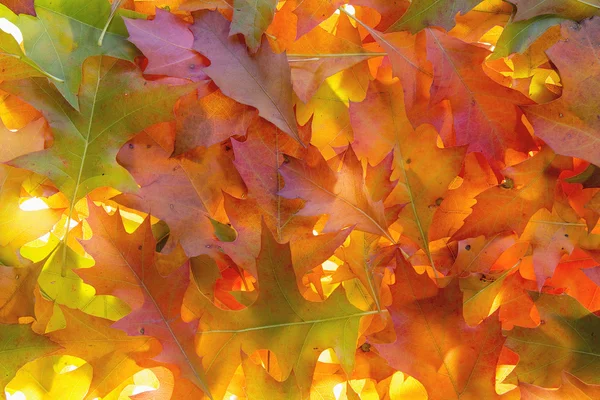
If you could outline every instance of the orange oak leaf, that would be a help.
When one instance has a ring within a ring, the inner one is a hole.
[[[22,155],[38,151],[43,150],[47,133],[47,125],[42,117],[28,124],[17,132],[10,132],[0,121],[0,162],[4,163]]]
[[[387,54],[391,64],[393,76],[399,78],[402,84],[406,113],[413,125],[417,126],[424,122],[431,121],[432,110],[428,106],[430,95],[430,88],[433,81],[433,72],[431,64],[427,59],[426,46],[426,37],[424,33],[414,35],[404,32],[380,33],[361,21],[356,20],[361,26],[365,28]]]
[[[326,78],[351,67],[356,64],[369,58],[381,54],[369,52],[363,47],[339,35],[334,35],[319,27],[318,26],[287,48],[290,64],[293,88],[298,97],[305,103],[309,101]]]
[[[391,179],[398,179],[398,183],[386,200],[386,206],[401,204],[405,205],[399,215],[399,222],[402,226],[404,235],[412,240],[429,255],[429,231],[434,214],[444,199],[448,186],[460,171],[465,152],[464,148],[441,149],[436,145],[437,134],[431,125],[421,125],[415,131],[405,118],[402,99],[402,90],[400,84],[386,85],[376,81],[371,83],[367,97],[362,103],[351,104],[351,116],[353,124],[356,128],[354,145],[359,155],[377,162],[390,151],[394,150],[394,172]],[[434,166],[429,162],[433,159],[437,160]]]
[[[90,205],[90,216],[87,220],[93,232],[92,239],[82,242],[84,247],[94,258],[96,265],[92,269],[78,271],[83,279],[93,284],[99,292],[117,295],[126,300],[132,309],[131,313],[111,326],[124,331],[130,336],[146,335],[158,339],[162,346],[162,352],[152,359],[168,364],[175,365],[181,373],[182,377],[192,381],[207,393],[203,379],[201,367],[190,341],[195,331],[194,327],[184,323],[179,316],[184,294],[188,284],[189,268],[181,249],[176,249],[170,256],[155,255],[156,241],[153,236],[148,218],[131,234],[126,232],[119,212],[109,216],[101,207]],[[177,268],[175,272],[167,271],[173,267]]]
[[[117,202],[126,206],[146,211],[163,220],[169,225],[170,233],[165,251],[173,250],[179,242],[189,256],[197,255],[206,250],[205,246],[211,244],[214,239],[212,226],[208,217],[222,219],[223,191],[240,197],[244,191],[244,187],[228,155],[227,146],[216,145],[209,148],[201,148],[186,158],[168,158],[173,151],[174,131],[169,123],[156,126],[141,133],[122,148],[118,156],[119,162],[131,172],[141,187],[137,194],[123,194],[114,198]]]
[[[159,352],[160,345],[156,339],[149,337],[130,337],[120,330],[111,328],[112,321],[89,315],[77,310],[61,306],[47,300],[36,290],[36,320],[32,327],[36,333],[44,335],[64,348],[55,354],[65,354],[82,358],[92,366],[94,372],[90,388],[86,396],[88,400],[105,395],[124,380],[142,369],[136,362]],[[52,331],[46,332],[49,326],[50,316],[58,310],[63,319],[63,326],[52,327]]]
[[[222,142],[232,136],[244,136],[249,126],[256,117],[256,111],[250,107],[239,103],[224,95],[219,89],[197,100],[196,94],[184,96],[181,100],[176,115],[176,128],[177,132],[174,155],[179,155],[200,146],[207,147]]]
[[[19,322],[20,317],[34,317],[34,298],[33,293],[41,270],[45,261],[41,261],[24,267],[14,267],[0,266],[0,286],[2,290],[0,293],[0,323],[7,324],[15,324]]]
[[[204,58],[192,48],[194,38],[185,21],[170,12],[157,8],[155,18],[151,20],[124,18],[129,34],[129,40],[133,43],[142,51],[149,61],[144,73],[152,75],[164,75],[195,80],[209,79],[202,69],[210,64]]]
[[[216,12],[199,11],[194,14],[194,23],[190,28],[194,36],[193,48],[208,58],[211,62],[211,66],[204,69],[205,73],[211,78],[224,94],[241,103],[257,108],[260,116],[270,121],[284,132],[301,142],[298,131],[293,109],[291,85],[291,75],[286,56],[282,54],[274,54],[269,47],[268,42],[264,38],[260,48],[254,56],[250,57],[246,51],[246,47],[237,36],[229,36],[229,22]],[[237,79],[230,79],[233,75]]]
[[[548,147],[544,147],[535,156],[502,171],[505,179],[502,183],[483,192],[475,197],[476,204],[472,207],[473,211],[465,220],[460,229],[453,234],[451,240],[459,240],[482,235],[488,236],[504,232],[514,232],[522,234],[530,218],[541,208],[552,209],[558,176],[563,169],[569,169],[571,165],[571,160],[565,157],[557,155]]]
[[[293,12],[297,15],[298,19],[297,38],[298,38],[309,32],[323,21],[328,18],[341,6],[347,1],[345,0],[296,0],[297,5]]]
[[[462,295],[456,282],[443,289],[438,288],[426,274],[419,275],[399,253],[396,258],[396,282],[391,288],[393,299],[392,305],[388,307],[396,334],[396,342],[388,344],[374,342],[374,346],[393,368],[408,373],[424,385],[430,400],[453,399],[484,398],[488,399],[511,398],[511,394],[504,396],[496,394],[494,387],[496,364],[504,341],[497,318],[489,318],[476,327],[470,327],[464,322],[462,314]]]
[[[530,242],[533,248],[533,265],[536,277],[538,288],[540,290],[548,278],[552,277],[557,266],[564,255],[570,255],[579,241],[579,238],[586,234],[585,224],[579,223],[579,218],[563,213],[560,215],[555,211],[551,212],[546,209],[540,209],[531,218],[520,240],[525,240]]]
[[[471,213],[471,208],[475,203],[475,197],[484,191],[498,184],[496,176],[483,156],[478,153],[468,153],[465,159],[463,171],[461,175],[462,181],[457,188],[453,188],[447,192],[442,202],[434,215],[430,232],[430,240],[437,240],[446,237],[452,236],[461,226],[464,220]]]
[[[341,169],[337,172],[331,169],[316,148],[310,146],[304,160],[298,159],[288,156],[280,169],[286,185],[279,193],[284,198],[301,198],[306,200],[305,207],[297,214],[306,216],[328,214],[329,218],[323,232],[333,232],[355,224],[357,229],[383,236],[394,242],[389,233],[383,202],[373,200],[364,185],[363,169],[351,146],[344,154]]]

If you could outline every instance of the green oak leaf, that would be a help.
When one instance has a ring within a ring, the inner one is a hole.
[[[246,43],[253,53],[260,48],[262,36],[271,23],[275,14],[277,4],[277,0],[234,0],[234,10],[230,33],[232,35],[239,33],[243,34],[246,38]]]
[[[23,42],[26,54],[45,71],[58,79],[52,81],[73,108],[80,109],[77,97],[82,75],[82,64],[89,56],[106,55],[132,61],[138,53],[134,45],[127,40],[128,35],[122,17],[139,18],[139,14],[123,10],[118,11],[112,20],[104,37],[102,47],[97,44],[111,13],[111,4],[106,0],[88,0],[84,1],[62,0],[36,0],[35,5],[37,17],[22,14],[18,17],[17,24],[23,35]]]
[[[218,307],[206,296],[195,296],[187,305],[197,310],[200,317],[197,347],[198,354],[202,357],[209,386],[214,398],[222,398],[232,377],[242,360],[241,352],[251,354],[260,349],[270,350],[276,358],[284,380],[296,378],[298,389],[304,399],[308,395],[317,359],[323,350],[333,347],[343,369],[349,374],[353,369],[360,320],[362,316],[377,313],[377,311],[362,311],[351,304],[342,290],[336,290],[323,302],[308,302],[299,291],[292,261],[289,243],[283,244],[277,243],[263,221],[260,253],[257,259],[258,283],[258,298],[245,309],[234,311],[224,310]],[[209,270],[203,270],[203,274],[212,274]],[[204,267],[211,267],[208,262]]]
[[[529,20],[516,22],[512,21],[506,25],[499,38],[491,58],[495,59],[508,56],[514,53],[522,53],[534,42],[552,26],[560,24],[565,19],[548,15],[543,15]]]
[[[71,208],[79,200],[98,187],[110,186],[122,191],[135,191],[137,186],[133,178],[126,169],[117,164],[116,156],[121,146],[137,133],[150,125],[174,118],[173,107],[178,98],[194,89],[196,85],[172,86],[157,82],[150,82],[143,79],[141,72],[134,64],[109,57],[100,56],[89,58],[83,65],[82,83],[79,92],[81,108],[79,112],[73,109],[57,90],[44,79],[33,79],[5,82],[0,87],[4,90],[20,97],[42,111],[51,126],[54,136],[54,143],[50,148],[16,158],[10,164],[37,172],[50,178],[71,202]]]
[[[18,325],[20,324],[8,325],[2,324],[0,327],[0,386],[3,392],[5,386],[15,375],[18,370],[26,363],[59,349],[59,345],[54,343],[47,338],[36,334],[32,331],[30,325]]]
[[[600,384],[600,318],[590,312],[574,298],[567,295],[556,295],[533,293],[535,304],[539,312],[541,321],[539,326],[533,329],[529,328],[516,327],[506,333],[508,337],[505,345],[520,356],[518,364],[508,379],[516,384],[516,380],[544,387],[558,387],[561,382],[561,371],[567,371],[588,384]]]
[[[394,32],[407,30],[414,34],[414,33],[431,26],[438,26],[442,27],[448,31],[452,29],[456,23],[455,18],[458,13],[464,14],[469,11],[481,2],[481,0],[421,0],[419,1],[412,1],[405,14],[386,31],[389,32]]]

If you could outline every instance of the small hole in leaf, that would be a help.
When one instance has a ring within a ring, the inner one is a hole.
[[[471,245],[466,245],[465,248],[465,250],[470,251],[471,247]]]

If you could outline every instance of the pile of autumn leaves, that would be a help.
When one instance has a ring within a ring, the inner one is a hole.
[[[46,0],[2,1],[0,15],[21,29],[23,43],[0,31],[0,162],[0,343],[0,383],[10,395],[20,390],[29,399],[82,398],[120,399],[132,394],[136,384],[156,389],[132,398],[196,399],[209,394],[216,399],[520,399],[600,398],[600,274],[600,168],[600,91],[600,11],[599,7],[576,1],[503,1],[263,0],[113,1]]]

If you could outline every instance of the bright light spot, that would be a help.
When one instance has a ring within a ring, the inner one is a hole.
[[[339,400],[341,396],[341,394],[346,384],[345,382],[341,382],[343,383],[336,384],[333,389],[334,397],[335,395],[336,400]]]
[[[39,238],[39,240],[45,243],[49,243],[48,242],[50,238],[50,232],[47,233]]]
[[[345,5],[343,6],[345,10],[345,11],[349,13],[351,15],[355,15],[356,11],[354,7],[351,5]]]
[[[229,398],[229,400],[238,400],[238,396],[233,394],[233,396],[232,394]]]
[[[104,207],[108,214],[109,213],[110,213],[116,210],[116,208],[109,205],[104,205]]]
[[[326,261],[322,263],[322,266],[323,270],[328,271],[335,271],[337,270],[339,266],[335,262],[328,260],[326,260]]]
[[[315,230],[312,231],[312,232],[314,236],[317,236],[319,233]]]
[[[78,222],[72,219],[69,219],[69,225],[68,229],[69,231],[73,228],[79,224]]]
[[[78,367],[75,365],[67,365],[63,367],[59,373],[59,374],[63,374],[76,370]]]
[[[15,393],[11,395],[9,392],[5,391],[6,399],[9,400],[27,400],[27,399],[24,393],[20,391],[16,391]]]
[[[136,395],[142,393],[156,390],[156,388],[150,386],[144,385],[136,385],[133,390],[131,396]]]
[[[47,204],[41,199],[36,197],[33,197],[22,202],[19,206],[20,209],[24,211],[36,211],[40,210],[47,209],[49,208]]]
[[[23,37],[21,32],[18,27],[11,22],[5,18],[0,18],[0,30],[1,30],[13,36],[20,45],[23,41]]]

